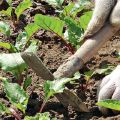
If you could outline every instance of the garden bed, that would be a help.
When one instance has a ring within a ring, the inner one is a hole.
[[[94,105],[97,101],[97,88],[100,82],[105,75],[104,73],[102,74],[96,74],[90,78],[90,79],[87,83],[87,87],[86,85],[86,81],[84,77],[81,78],[73,84],[69,84],[69,83],[66,85],[69,89],[73,91],[81,98],[81,95],[83,95],[83,100],[86,104],[90,111],[91,112],[85,113],[74,111],[74,109],[70,106],[67,107],[69,108],[65,108],[55,97],[52,97],[50,101],[46,104],[44,110],[43,108],[43,112],[50,112],[51,117],[55,117],[59,120],[112,120],[119,120],[120,116],[114,116],[113,114],[108,117],[103,116],[98,109],[98,106]],[[52,33],[45,30],[41,30],[35,34],[34,37],[36,39],[40,42],[39,47],[37,53],[38,57],[42,60],[45,66],[53,73],[57,70],[57,69],[68,57],[72,55],[72,54],[66,46],[66,43],[59,38],[59,37]],[[119,59],[116,57],[116,53],[120,48],[120,32],[119,32],[100,49],[97,55],[94,56],[90,61],[86,63],[82,69],[79,71],[82,73],[92,70],[93,71],[102,67],[109,64],[109,65],[116,66],[120,63]],[[28,70],[29,74],[32,78],[32,82],[31,86],[28,87],[27,91],[30,95],[30,96],[26,112],[26,115],[34,115],[38,112],[43,101],[44,95],[42,85],[45,81],[39,77],[30,69]],[[36,4],[30,9],[26,11],[25,11],[24,15],[29,17],[22,19],[21,20],[19,24],[15,30],[13,30],[13,33],[10,39],[2,39],[2,41],[13,43],[14,43],[15,39],[19,32],[23,29],[26,24],[31,22],[32,20],[33,22],[33,16],[36,14],[42,14],[54,16],[57,16],[55,9],[51,6],[44,2],[39,2],[39,3],[38,7]],[[4,102],[9,108],[10,104],[3,90],[2,86],[0,86],[0,101]],[[0,74],[3,76],[8,78],[12,81],[14,82],[14,78],[12,74],[8,72],[3,72],[1,69]],[[4,115],[0,117],[1,120],[14,120],[15,118],[10,116]],[[9,52],[6,49],[0,48],[0,52],[5,53]],[[19,111],[19,115],[23,117],[22,113]],[[15,0],[14,7],[17,3],[18,4]],[[11,25],[12,28],[12,23],[8,20]],[[1,36],[2,38],[2,33]]]

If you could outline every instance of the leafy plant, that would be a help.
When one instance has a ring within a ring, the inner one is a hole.
[[[9,18],[10,16],[10,18],[13,22],[14,25],[18,23],[20,15],[27,9],[31,6],[32,6],[32,1],[30,0],[24,0],[19,4],[15,10],[14,9],[12,6],[12,0],[7,0],[8,4],[9,4],[9,8],[6,10],[2,10],[1,13],[7,15]],[[14,16],[17,16],[17,20],[14,20],[16,19],[12,16],[14,13]]]
[[[120,111],[120,100],[116,100],[108,99],[109,100],[104,100],[96,103],[96,105],[107,108]]]
[[[52,81],[47,80],[49,81],[45,81],[44,85],[43,89],[44,87],[44,91],[45,95],[44,101],[41,107],[40,111],[41,113],[46,103],[49,99],[51,97],[58,93],[62,93],[63,92],[65,88],[65,84],[69,82],[73,81],[80,78],[80,74],[75,74],[73,78],[63,78]]]
[[[63,34],[62,35],[64,24],[65,23],[58,18],[54,17],[52,17],[40,14],[36,14],[38,15],[35,15],[34,22],[35,20],[35,23],[43,29],[48,30],[53,32],[59,36],[62,36]]]
[[[66,36],[64,36],[66,39],[67,40],[77,49],[80,45],[80,43],[79,39],[82,35],[83,34],[83,30],[80,26],[75,20],[70,17],[65,17],[65,19],[64,20],[67,26],[67,29],[64,35]]]
[[[24,113],[25,113],[25,109],[26,111],[29,96],[28,95],[23,89],[24,88],[20,87],[17,83],[10,83],[8,79],[6,78],[0,77],[0,80],[2,80],[2,84],[5,92],[6,93],[6,97],[8,98],[12,105],[19,109],[20,110]],[[9,114],[13,114],[16,118],[18,116],[16,115],[14,114],[18,114],[17,113],[14,109],[10,107],[11,108],[6,107],[3,103],[0,103],[0,113],[5,114],[5,113]]]
[[[18,20],[21,14],[27,9],[31,6],[32,6],[32,4],[31,0],[25,0],[19,4],[15,10],[15,12],[17,16],[17,20]]]

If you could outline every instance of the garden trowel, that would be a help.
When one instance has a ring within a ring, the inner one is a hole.
[[[29,52],[24,52],[26,53],[21,53],[21,55],[23,59],[29,67],[33,69],[35,73],[43,79],[46,80],[54,80],[54,77],[52,73],[47,69],[39,58],[33,53]],[[57,94],[55,95],[60,102],[66,107],[69,105],[71,105],[74,109],[74,110],[82,112],[88,112],[88,108],[86,107],[85,103],[82,102],[82,98],[80,98],[74,93],[68,89],[66,88],[63,93]]]

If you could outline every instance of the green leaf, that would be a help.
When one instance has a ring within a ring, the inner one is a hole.
[[[84,15],[81,16],[79,21],[81,26],[84,30],[85,31],[92,16],[93,11],[88,11],[90,12],[85,12]]]
[[[20,15],[27,9],[31,6],[32,6],[32,1],[30,0],[22,0],[24,1],[20,3],[15,10],[16,16],[17,14],[17,19],[19,19]]]
[[[33,19],[35,19],[35,23],[43,29],[48,30],[55,33],[60,36],[64,35],[62,34],[64,25],[64,22],[59,19],[55,17],[46,16],[44,15],[38,14],[34,16],[36,17]]]
[[[76,21],[69,17],[65,17],[65,19],[64,19],[66,24],[68,28],[67,30],[68,38],[66,38],[73,46],[77,48],[77,45],[79,45],[79,39],[82,35],[83,34],[83,30],[80,26]]]
[[[60,17],[63,21],[66,16],[70,16],[70,12],[73,8],[75,4],[73,3],[69,3],[68,5],[64,7],[63,11],[61,12]]]
[[[25,113],[26,107],[27,109],[28,98],[29,98],[26,92],[16,83],[9,83],[8,80],[3,80],[3,87],[7,97],[12,104],[17,108],[21,110],[21,111]]]
[[[16,40],[15,47],[16,47],[18,51],[22,51],[24,48],[27,42],[27,37],[28,37],[26,32],[21,32],[23,33],[19,34]]]
[[[26,120],[58,120],[54,118],[52,119],[50,119],[50,114],[47,112],[43,112],[45,113],[38,113],[36,116],[32,117],[27,116],[23,119]]]
[[[5,104],[1,103],[0,104],[0,114],[2,114],[2,115],[6,113],[10,113],[9,109],[7,108]]]
[[[95,103],[99,106],[100,106],[111,109],[120,111],[120,100],[113,100],[109,99],[111,100],[107,99],[109,100],[105,100]]]
[[[66,5],[60,15],[60,17],[63,21],[64,18],[68,16],[74,19],[77,19],[75,18],[77,14],[78,13],[83,10],[87,8],[87,6],[90,6],[91,4],[90,0],[77,0],[77,2],[73,3],[74,2],[70,2],[67,6]]]
[[[15,47],[15,46],[10,43],[4,42],[0,42],[0,47],[6,48],[7,49],[11,52],[17,52],[16,48]]]
[[[57,6],[61,6],[63,4],[64,0],[44,0],[47,2],[51,5]]]
[[[40,26],[39,26],[35,23],[32,23],[28,24],[25,28],[26,34],[27,32],[28,38],[26,39],[30,39],[33,34],[37,32],[40,28]]]
[[[12,7],[9,7],[6,11],[4,10],[1,11],[1,13],[8,16],[9,17],[11,17],[12,11]]]
[[[11,5],[12,4],[12,0],[7,0],[8,4]]]
[[[27,77],[27,78],[24,82],[23,89],[24,87],[24,91],[25,90],[31,85],[32,81],[31,77]]]
[[[79,78],[77,74],[76,73],[75,77],[71,78],[63,78],[52,81],[49,81],[49,80],[44,83],[45,100],[47,101],[51,96],[52,96],[58,93],[62,93],[65,88],[65,84],[76,79],[77,78],[78,79]]]
[[[7,24],[1,21],[0,22],[0,31],[2,32],[6,35],[7,35],[8,38],[10,35],[10,26]]]
[[[26,65],[22,58],[21,59],[20,53],[14,53],[12,54],[0,54],[0,68],[6,71],[15,72],[21,73],[26,67]]]
[[[94,71],[90,70],[92,71],[88,71],[84,72],[85,79],[88,81],[89,79],[90,81],[90,78],[94,75]]]

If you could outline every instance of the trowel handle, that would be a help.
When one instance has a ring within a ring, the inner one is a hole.
[[[112,25],[108,24],[106,24],[100,31],[90,38],[85,41],[82,46],[78,49],[76,53],[70,57],[61,65],[60,66],[54,74],[55,79],[56,78],[63,77],[68,77],[72,76],[75,72],[82,68],[82,66],[94,56],[98,51],[106,42],[108,40],[120,29],[120,27],[113,27]]]
[[[120,28],[118,28],[114,27],[109,24],[105,24],[107,25],[105,26],[97,33],[92,37],[86,40],[82,46],[80,48],[75,54],[74,56],[77,56],[82,59],[84,63],[85,63],[91,59],[98,51],[106,42],[107,41],[117,32]]]

